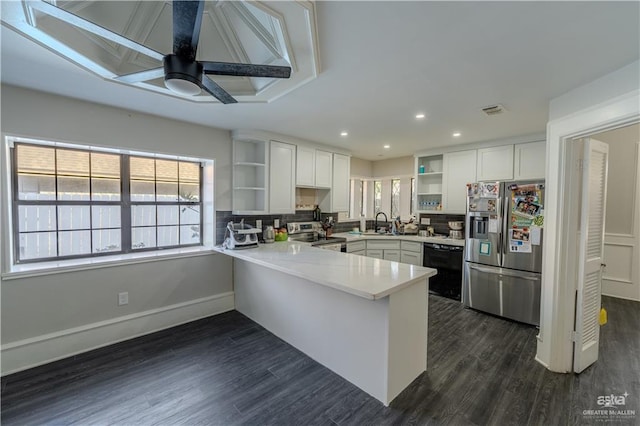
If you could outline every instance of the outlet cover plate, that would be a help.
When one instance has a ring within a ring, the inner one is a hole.
[[[120,292],[122,293],[118,293],[118,306],[127,305],[129,301],[129,296],[128,292]]]

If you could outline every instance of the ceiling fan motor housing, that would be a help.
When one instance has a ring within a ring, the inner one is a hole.
[[[163,63],[165,74],[165,84],[173,91],[171,80],[181,80],[194,84],[198,89],[195,94],[199,93],[202,80],[203,66],[197,62],[182,58],[174,54],[168,54],[163,59]],[[183,94],[191,94],[189,93],[180,93]],[[190,86],[189,84],[184,86]]]

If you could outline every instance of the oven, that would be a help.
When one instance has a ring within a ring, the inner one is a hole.
[[[424,243],[423,254],[423,266],[437,269],[437,275],[429,278],[429,288],[430,292],[446,297],[460,301],[461,300],[462,278],[463,255],[464,247],[437,243]]]

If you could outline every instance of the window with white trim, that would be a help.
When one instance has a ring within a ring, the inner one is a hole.
[[[33,143],[15,140],[11,149],[12,201],[14,248],[14,263],[18,264],[157,250],[202,245],[203,209],[203,179],[202,162],[192,159],[138,153],[134,154],[55,143]]]

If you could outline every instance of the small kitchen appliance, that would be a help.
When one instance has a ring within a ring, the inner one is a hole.
[[[263,238],[265,243],[273,243],[275,240],[275,232],[273,226],[267,226],[263,234]]]
[[[229,249],[241,249],[257,247],[258,245],[258,239],[257,234],[263,232],[259,229],[244,223],[244,219],[239,223],[233,223],[231,220],[227,225],[225,233],[225,239],[223,243],[223,247]]]

